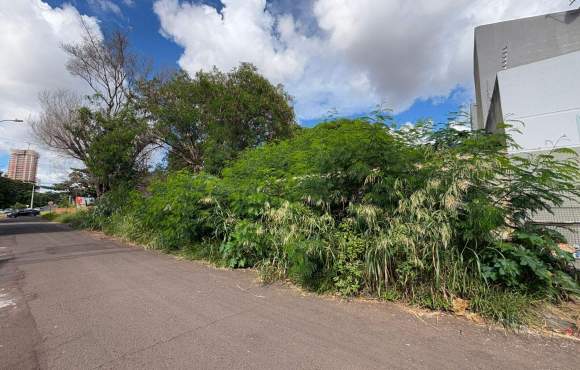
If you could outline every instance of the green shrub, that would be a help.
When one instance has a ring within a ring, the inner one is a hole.
[[[92,210],[78,210],[78,211],[66,213],[59,214],[53,213],[47,213],[42,216],[46,219],[62,223],[66,223],[75,228],[82,229],[92,229],[90,221],[92,220]]]
[[[228,241],[222,244],[220,250],[225,261],[227,261],[227,265],[232,268],[241,267],[241,268],[254,266],[260,261],[267,259],[270,254],[269,251],[270,245],[266,232],[261,224],[243,220],[236,224],[229,237]]]
[[[362,237],[351,232],[343,232],[336,235],[338,242],[338,251],[334,265],[336,272],[334,279],[334,284],[339,293],[344,296],[352,296],[358,294],[365,284],[365,276],[364,255],[367,248],[367,241]]]

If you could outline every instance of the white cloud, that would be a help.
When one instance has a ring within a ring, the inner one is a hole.
[[[250,62],[256,65],[262,73],[275,83],[285,83],[292,94],[298,98],[296,102],[298,112],[304,117],[321,115],[333,107],[357,107],[368,102],[368,98],[360,101],[359,96],[368,97],[371,87],[365,74],[352,69],[335,49],[329,48],[324,39],[317,36],[309,37],[300,32],[296,21],[290,14],[281,14],[275,17],[266,7],[266,0],[223,0],[224,7],[220,13],[211,6],[185,2],[180,3],[176,0],[161,0],[154,3],[154,9],[160,18],[163,34],[185,48],[184,52],[179,61],[179,65],[190,73],[194,73],[202,69],[206,70],[216,66],[223,70],[229,70],[237,66],[241,62]]]
[[[225,7],[220,15],[212,6],[186,3],[180,5],[175,1],[162,1],[155,3],[154,9],[160,16],[164,34],[172,38],[178,43],[187,47],[179,62],[183,66],[189,70],[196,71],[214,64],[228,70],[238,65],[240,60],[245,61],[259,62],[261,70],[271,78],[278,81],[288,79],[297,74],[301,75],[305,56],[298,54],[294,49],[285,48],[281,41],[271,35],[275,20],[268,12],[264,12],[266,0],[223,0]],[[290,19],[283,19],[282,26],[277,29],[285,33],[280,37],[293,37],[293,26]]]
[[[108,16],[108,13],[112,14],[119,18],[124,18],[122,7],[132,7],[136,4],[134,0],[85,0],[89,6],[92,12],[101,16]]]
[[[397,109],[406,108],[417,98],[446,95],[458,85],[471,86],[474,26],[553,11],[562,10],[566,4],[548,0],[530,1],[525,4],[514,0],[502,0],[474,1],[470,0],[404,1],[360,0],[356,2],[344,0],[318,0],[314,5],[314,12],[321,28],[327,32],[329,43],[335,48],[343,51],[344,57],[367,73],[380,95]]]
[[[37,116],[39,110],[38,95],[42,90],[73,89],[82,92],[86,91],[81,81],[72,77],[64,68],[67,58],[60,46],[64,43],[79,42],[82,34],[81,16],[88,26],[98,30],[96,19],[80,15],[76,9],[69,5],[53,8],[40,0],[0,0],[0,13],[3,19],[0,23],[0,49],[3,53],[0,62],[0,119],[8,119],[17,118],[24,119],[26,123],[0,123],[0,152],[8,155],[10,148],[33,148],[41,153],[38,176],[42,184],[53,183],[62,179],[66,174],[71,166],[79,166],[74,161],[64,158],[37,145],[32,138],[29,122]]]
[[[331,108],[337,108],[341,114],[357,113],[382,102],[398,111],[408,108],[415,99],[447,95],[460,84],[472,90],[473,28],[480,24],[568,9],[567,1],[535,0],[524,3],[514,0],[419,0],[411,2],[403,0],[323,0],[305,1],[309,6],[299,6],[302,16],[310,8],[307,21],[316,23],[317,32],[306,32],[313,27],[304,27],[303,19],[295,19],[289,9],[276,8],[277,0],[267,6],[266,0],[222,0],[224,8],[219,12],[211,6],[176,0],[157,0],[153,8],[161,20],[161,33],[186,49],[179,61],[180,66],[191,73],[216,66],[227,71],[241,62],[253,62],[272,82],[282,82],[296,99],[296,108],[301,118],[312,118],[322,115]]]
[[[88,0],[88,4],[95,9],[102,12],[110,12],[118,16],[122,16],[123,14],[121,9],[120,6],[111,0]],[[127,5],[129,4],[124,3]]]

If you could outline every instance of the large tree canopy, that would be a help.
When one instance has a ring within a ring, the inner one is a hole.
[[[215,69],[210,72],[198,72],[193,78],[183,71],[176,73],[167,80],[155,79],[143,85],[143,105],[153,122],[155,135],[159,142],[168,149],[168,158],[170,166],[174,168],[189,168],[195,171],[203,169],[214,173],[219,172],[226,162],[236,157],[238,153],[247,148],[261,145],[272,140],[290,137],[297,127],[290,97],[281,86],[275,86],[257,72],[256,68],[249,64],[243,64],[228,73],[223,73]]]

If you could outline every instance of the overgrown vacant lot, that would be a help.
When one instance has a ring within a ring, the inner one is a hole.
[[[288,278],[305,288],[319,292],[335,292],[344,296],[369,295],[388,300],[399,300],[434,309],[451,310],[455,301],[466,302],[469,310],[507,325],[528,324],[536,320],[541,306],[574,300],[579,295],[578,275],[571,266],[572,255],[561,250],[557,244],[565,242],[559,233],[533,225],[530,221],[535,212],[560,204],[566,196],[578,194],[574,181],[580,177],[576,160],[571,154],[561,150],[558,156],[571,155],[567,160],[556,160],[553,153],[524,158],[506,156],[505,147],[512,142],[507,135],[459,131],[452,128],[434,129],[428,125],[418,124],[414,128],[394,129],[380,120],[363,119],[326,122],[312,129],[303,129],[293,138],[247,150],[217,176],[204,173],[174,172],[153,179],[145,192],[121,189],[107,193],[91,211],[60,217],[62,221],[84,228],[101,230],[145,245],[234,268],[256,267],[265,282]]]

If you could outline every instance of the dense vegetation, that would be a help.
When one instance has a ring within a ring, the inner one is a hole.
[[[52,149],[83,163],[82,173],[98,196],[118,187],[139,185],[148,172],[152,152],[165,153],[165,161],[171,169],[203,170],[216,174],[242,151],[275,140],[289,138],[298,128],[289,96],[280,85],[275,86],[257,72],[254,66],[242,63],[239,67],[225,73],[215,69],[208,72],[200,71],[192,77],[184,71],[178,71],[149,78],[144,63],[130,48],[127,36],[120,32],[107,33],[103,39],[87,28],[81,43],[64,45],[63,49],[69,57],[66,67],[71,74],[84,80],[91,95],[85,96],[73,91],[47,91],[40,95],[42,112],[32,126],[37,140]]]
[[[186,168],[195,171],[203,169],[210,173],[219,173],[226,163],[237,156],[244,149],[261,145],[272,140],[289,138],[297,127],[294,117],[294,112],[290,104],[290,98],[281,86],[274,86],[264,77],[259,74],[254,66],[244,63],[226,74],[216,69],[209,72],[199,71],[193,78],[183,71],[179,71],[166,80],[158,78],[142,83],[140,104],[152,123],[151,133],[157,143],[167,150],[167,166],[173,170]]]
[[[384,115],[358,120],[332,120],[309,130],[296,126],[291,99],[281,86],[274,86],[247,63],[225,73],[215,69],[190,75],[182,71],[149,78],[136,54],[131,52],[126,35],[116,32],[98,38],[87,28],[82,43],[64,46],[71,74],[84,80],[94,94],[84,98],[72,91],[47,92],[41,96],[42,114],[33,127],[37,138],[51,148],[81,161],[84,166],[57,188],[69,194],[96,194],[99,198],[97,206],[87,211],[57,217],[80,227],[101,230],[151,247],[236,268],[256,267],[265,282],[288,278],[309,290],[336,292],[346,297],[364,294],[391,300],[402,300],[429,308],[451,310],[456,301],[469,302],[469,309],[507,324],[524,323],[530,318],[534,302],[559,302],[579,293],[578,278],[570,267],[572,256],[558,248],[563,239],[559,233],[533,225],[533,214],[561,204],[565,197],[580,194],[575,186],[580,174],[576,158],[564,150],[526,157],[508,157],[505,149],[513,144],[507,135],[460,131],[449,127],[435,129],[425,122],[397,130]],[[150,172],[150,153],[157,148],[166,154],[164,164]],[[556,161],[555,155],[569,158]]]
[[[10,179],[1,175],[3,174],[0,171],[0,209],[11,208],[24,208],[30,204],[32,192],[32,184],[30,183]],[[50,201],[57,203],[61,200],[62,195],[53,191],[43,192],[35,191],[34,200],[34,204],[44,206]]]
[[[367,294],[391,300],[403,300],[429,308],[449,310],[457,298],[470,301],[469,309],[508,324],[523,323],[529,316],[533,302],[560,301],[579,293],[577,278],[570,268],[571,254],[561,251],[557,244],[564,241],[558,233],[532,225],[530,218],[536,211],[549,209],[571,194],[579,195],[574,182],[580,174],[573,154],[561,150],[558,155],[571,155],[568,159],[556,160],[554,152],[530,157],[508,157],[504,151],[510,140],[506,135],[459,131],[452,128],[434,129],[427,124],[417,124],[414,128],[394,129],[380,120],[360,119],[328,121],[314,128],[301,130],[293,138],[247,150],[218,175],[180,171],[161,174],[151,183],[146,192],[118,189],[102,197],[94,209],[66,218],[77,226],[101,230],[155,248],[183,254],[192,258],[204,258],[232,268],[256,267],[265,282],[288,278],[306,288],[316,291],[335,291],[344,296]]]

